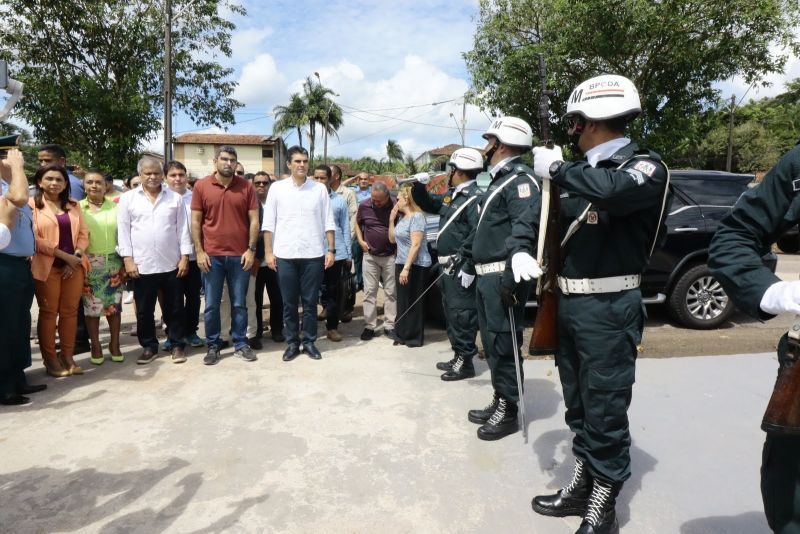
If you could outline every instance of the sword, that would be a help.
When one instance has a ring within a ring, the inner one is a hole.
[[[512,339],[512,343],[518,389],[519,400],[518,405],[518,412],[522,429],[525,444],[528,444],[527,428],[526,424],[525,413],[521,367],[519,360],[519,353],[518,342],[516,336],[515,320],[514,318],[513,307],[509,306],[508,310]]]
[[[395,325],[422,299],[425,295],[439,280],[439,279],[448,272],[443,268],[440,274],[421,294],[403,313],[399,318],[395,319]]]

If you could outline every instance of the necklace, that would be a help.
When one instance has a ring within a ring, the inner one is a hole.
[[[99,202],[94,202],[91,198],[87,196],[87,202],[92,205],[98,207],[102,207],[105,201],[105,199],[104,199],[98,203]]]

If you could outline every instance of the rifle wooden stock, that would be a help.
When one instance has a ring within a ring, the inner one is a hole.
[[[544,238],[544,255],[545,261],[543,277],[537,301],[538,305],[533,331],[529,347],[529,355],[554,355],[558,348],[558,314],[557,277],[559,268],[561,264],[560,229],[558,224],[560,207],[560,192],[555,185],[550,182],[549,203],[547,222]]]
[[[791,333],[788,342],[787,359],[780,372],[771,397],[762,420],[761,429],[768,433],[782,435],[800,435],[800,342],[792,338]]]

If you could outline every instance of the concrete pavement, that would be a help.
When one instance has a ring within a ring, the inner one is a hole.
[[[126,362],[90,366],[87,354],[78,358],[87,374],[58,380],[46,377],[36,354],[30,382],[47,382],[49,390],[35,395],[32,406],[0,409],[0,532],[43,532],[290,532],[403,533],[407,532],[568,533],[576,529],[580,520],[544,518],[530,511],[530,500],[537,492],[562,486],[571,474],[570,436],[563,423],[563,404],[556,369],[548,360],[525,361],[530,442],[525,446],[520,433],[490,444],[476,439],[476,426],[466,420],[467,409],[485,406],[491,395],[488,368],[480,361],[476,379],[444,384],[433,363],[451,357],[444,332],[432,330],[423,348],[394,347],[386,336],[365,343],[357,339],[363,324],[358,319],[344,326],[345,342],[319,341],[324,360],[317,362],[302,356],[290,364],[280,361],[283,345],[268,341],[254,364],[227,357],[214,367],[202,366],[203,349],[195,349],[186,364],[173,365],[167,355],[146,366],[136,366],[135,338],[124,337]],[[618,508],[624,533],[767,533],[761,508],[758,473],[763,435],[758,427],[774,378],[777,362],[772,354],[640,360],[631,411],[633,476],[624,488]]]

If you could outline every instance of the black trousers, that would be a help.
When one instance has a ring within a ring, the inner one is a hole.
[[[449,340],[455,353],[470,361],[477,353],[476,339],[478,331],[478,320],[475,292],[476,285],[475,280],[469,288],[463,288],[459,278],[449,275],[445,275],[440,278],[440,288],[442,295],[442,304],[446,317],[446,326]]]
[[[323,278],[323,287],[325,298],[324,304],[326,312],[326,330],[337,330],[340,320],[340,304],[342,300],[343,285],[344,281],[342,277],[345,260],[334,261],[332,266],[324,271]]]
[[[508,308],[504,307],[500,297],[501,273],[476,276],[476,299],[480,334],[491,376],[492,386],[497,393],[508,401],[515,403],[519,402],[519,395],[514,358],[522,365],[521,353],[514,354]],[[522,346],[522,333],[524,326],[524,307],[531,284],[519,284],[516,291],[519,304],[513,307],[516,330],[515,334],[519,350]],[[524,384],[524,372],[521,366],[522,379]]]
[[[255,295],[255,301],[257,309],[256,318],[257,322],[256,337],[261,337],[264,331],[263,318],[263,303],[264,289],[266,289],[270,304],[270,328],[273,335],[281,335],[283,331],[283,301],[278,282],[277,273],[268,267],[263,267],[258,270],[256,278]]]
[[[418,347],[424,344],[424,301],[418,302],[411,307],[424,291],[428,273],[430,268],[413,265],[409,273],[407,284],[401,285],[399,279],[403,266],[398,263],[395,267],[395,285],[397,308],[397,319],[395,325],[395,333],[398,339],[410,347]]]
[[[166,315],[165,321],[167,325],[169,339],[173,346],[185,347],[184,334],[184,310],[182,285],[181,280],[177,278],[177,269],[169,272],[143,275],[133,280],[134,288],[134,298],[136,305],[137,329],[138,339],[141,346],[154,352],[158,352],[158,341],[156,335],[154,313],[159,289],[163,292],[163,305],[170,310]]]
[[[188,273],[185,277],[179,279],[181,295],[184,300],[183,338],[197,333],[201,306],[201,300],[200,289],[202,285],[202,276],[196,261],[190,261]],[[171,321],[171,307],[165,304],[162,308],[162,317],[168,326]],[[169,335],[169,325],[167,331]]]
[[[26,384],[24,370],[32,364],[30,343],[31,317],[30,312],[34,295],[34,282],[26,258],[0,254],[0,293],[3,299],[3,304],[0,308],[0,394],[15,393],[18,389]]]
[[[783,436],[767,433],[763,450],[761,472],[761,489],[765,512],[769,526],[775,532],[781,534],[800,533],[800,436]],[[778,345],[778,357],[782,367],[785,362],[787,346],[787,338],[785,334]]]

